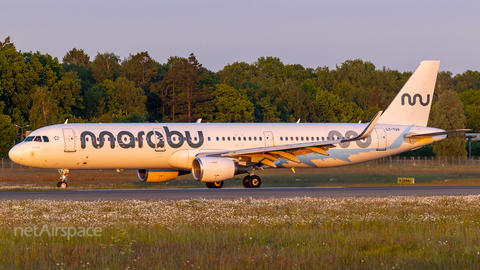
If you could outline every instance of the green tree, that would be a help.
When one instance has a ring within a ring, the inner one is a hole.
[[[454,90],[458,93],[463,93],[463,92],[468,90],[469,89],[480,90],[480,72],[478,71],[467,70],[467,71],[461,74],[457,74],[453,79],[453,85]]]
[[[105,102],[106,100],[106,113],[110,115],[119,114],[121,114],[121,111],[119,103],[117,97],[116,88],[116,84],[112,81],[108,79],[105,79],[101,85],[101,86],[104,90],[105,95],[106,97]]]
[[[210,103],[208,107],[211,111],[206,115],[202,116],[208,121],[226,123],[233,123],[231,122],[240,123],[253,122],[253,104],[249,100],[244,90],[238,90],[225,84],[215,85],[215,91],[213,92],[214,98]]]
[[[30,124],[31,129],[37,129],[41,127],[49,125],[58,124],[58,110],[59,110],[57,102],[52,96],[51,91],[45,86],[36,86],[36,89],[32,96],[33,102],[32,106],[30,110],[30,119],[29,117]]]
[[[3,102],[0,102],[0,157],[4,158],[8,156],[8,151],[13,147],[13,143],[16,137],[17,133],[16,127],[15,126],[12,122],[10,117],[7,115],[2,114],[5,106]]]
[[[68,51],[61,61],[66,64],[73,64],[78,66],[87,67],[89,64],[90,57],[85,53],[83,49],[79,49],[73,48],[72,50]]]
[[[61,79],[56,82],[52,87],[52,98],[58,101],[59,112],[60,116],[69,115],[73,108],[83,109],[83,100],[81,96],[81,85],[80,80],[77,76],[76,72],[69,72],[63,73]]]
[[[198,108],[196,108],[210,97],[208,86],[203,83],[206,76],[206,71],[197,60],[193,53],[191,53],[188,59],[180,58],[172,62],[168,72],[165,76],[164,83],[164,87],[168,90],[172,112],[172,121],[183,121],[190,122],[196,119],[199,115],[194,115]]]
[[[480,90],[469,89],[469,90],[463,92],[459,96],[464,105],[464,110],[467,120],[466,127],[473,130],[475,132],[480,133]]]
[[[5,113],[9,115],[15,115],[16,120],[28,119],[29,110],[31,105],[31,92],[35,83],[35,79],[36,75],[34,70],[28,65],[23,54],[17,51],[13,43],[11,42],[9,37],[7,37],[4,42],[0,42],[0,101],[4,102],[5,106]]]
[[[238,89],[242,88],[245,82],[253,81],[254,77],[256,76],[257,70],[256,66],[243,62],[236,62],[232,64],[229,64],[219,71],[220,79],[221,83],[229,85],[234,87]]]
[[[438,100],[433,106],[431,116],[430,126],[446,130],[452,130],[465,128],[466,122],[466,118],[464,114],[462,101],[459,98],[456,92],[452,90],[446,90],[441,94],[439,95]],[[467,154],[465,148],[464,133],[450,135],[447,139],[434,143],[433,146],[433,150],[437,156],[464,156]]]
[[[142,88],[136,87],[134,82],[130,81],[123,77],[120,77],[115,80],[115,94],[120,110],[123,115],[130,115],[133,113],[138,113],[145,114],[145,105],[147,97],[146,97]]]
[[[84,96],[85,111],[85,115],[87,119],[91,119],[95,117],[97,118],[102,116],[105,112],[106,104],[106,94],[105,90],[101,85],[97,84],[87,90]]]
[[[261,108],[262,122],[267,123],[279,123],[280,121],[280,113],[277,109],[277,106],[273,104],[271,99],[268,95],[262,98],[261,98],[258,104]]]
[[[157,75],[157,72],[159,68],[155,60],[154,60],[149,56],[148,52],[141,52],[134,55],[130,54],[122,63],[125,77],[131,81],[133,81],[136,85],[141,87],[145,90],[149,87],[154,80]]]
[[[348,102],[344,100],[339,96],[330,92],[323,90],[317,92],[315,100],[312,107],[310,108],[312,116],[311,115],[312,122],[327,123],[337,122],[345,123],[354,122],[358,122],[361,118],[364,112],[356,104],[352,102]]]
[[[116,55],[113,53],[104,52],[106,53],[97,53],[94,60],[91,65],[92,69],[93,76],[97,83],[101,83],[107,79],[113,81],[119,76],[120,72],[120,56]]]

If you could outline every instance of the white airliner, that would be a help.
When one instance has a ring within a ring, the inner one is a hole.
[[[368,124],[336,123],[256,123],[247,124],[227,123],[184,123],[98,124],[64,124],[45,127],[34,131],[21,143],[13,147],[9,153],[11,160],[22,165],[34,167],[59,169],[61,180],[56,186],[63,188],[67,187],[66,179],[70,169],[137,169],[140,180],[148,182],[160,182],[172,180],[183,174],[192,173],[195,180],[205,182],[208,188],[222,188],[224,180],[231,179],[234,175],[248,173],[242,182],[246,188],[259,188],[262,180],[254,174],[255,170],[267,167],[329,167],[349,165],[389,156],[421,147],[446,138],[448,134],[466,130],[445,131],[440,129],[426,127],[432,102],[434,88],[440,61],[423,61],[397,95],[384,113],[380,112]]]

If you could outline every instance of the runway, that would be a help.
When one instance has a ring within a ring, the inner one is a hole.
[[[213,189],[161,189],[157,190],[147,189],[125,190],[67,190],[31,191],[0,191],[0,200],[34,200],[38,199],[49,200],[63,200],[86,201],[109,200],[163,200],[202,199],[222,199],[245,198],[249,197],[256,198],[265,198],[312,197],[342,197],[407,196],[462,195],[480,195],[480,186],[403,186],[401,187],[317,187],[295,188],[261,188],[257,189],[235,188]]]

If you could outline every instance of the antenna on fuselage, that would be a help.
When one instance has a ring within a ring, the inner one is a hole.
[[[68,117],[65,122],[64,123],[64,124],[68,124]]]
[[[299,118],[296,123],[298,123],[296,124],[300,123],[301,118]]]
[[[202,119],[203,118],[198,118],[200,119],[197,119],[196,123],[201,123]]]

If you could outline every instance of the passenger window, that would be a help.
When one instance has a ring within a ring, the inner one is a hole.
[[[238,141],[241,141],[241,137],[238,137]]]
[[[262,137],[259,137],[259,140],[262,141]]]
[[[33,141],[34,137],[35,136],[31,136],[27,137],[24,141],[26,142]]]
[[[232,137],[233,141],[237,140],[236,139],[236,137]]]
[[[230,141],[230,137],[226,138],[229,140],[227,141]]]
[[[280,140],[283,141],[283,137],[280,137]]]
[[[90,141],[89,140],[88,136],[86,139],[85,137],[86,142]]]
[[[249,141],[253,140],[251,139],[253,138],[249,137]]]
[[[300,140],[298,139],[300,138],[296,137],[296,141]]]
[[[288,141],[288,137],[285,137],[285,140]]]
[[[293,141],[294,140],[293,137],[290,137],[290,140]]]
[[[49,142],[49,140],[47,136],[42,136],[44,142]]]
[[[309,137],[306,137],[306,140],[309,141]],[[312,138],[312,140],[313,140],[313,139]]]
[[[212,140],[209,138],[211,137],[206,138],[208,139],[208,141]]]
[[[225,137],[222,137],[222,141],[225,141]]]
[[[258,140],[257,139],[257,137],[254,137],[254,141]]]
[[[243,137],[243,140],[246,141],[246,137]]]
[[[216,137],[216,140],[219,141],[219,137]]]
[[[301,137],[301,141],[305,140],[304,139],[304,137]]]

